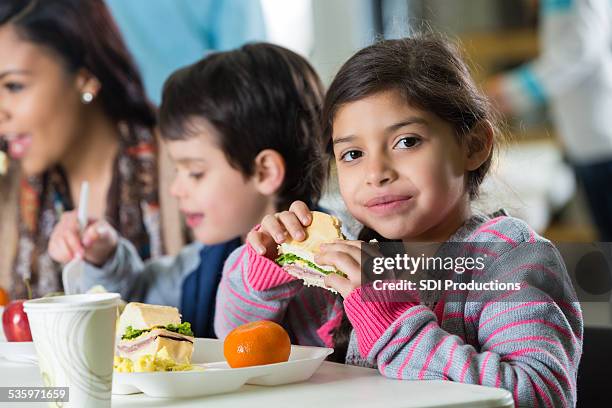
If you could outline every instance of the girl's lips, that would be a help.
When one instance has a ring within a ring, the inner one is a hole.
[[[23,158],[26,154],[30,146],[31,146],[32,140],[31,136],[27,135],[16,135],[18,136],[8,138],[9,149],[8,151],[10,156],[14,159],[19,159]]]
[[[391,196],[383,196],[377,197],[366,202],[365,207],[370,211],[378,215],[389,215],[403,210],[412,204],[412,196],[400,196],[395,195]]]
[[[203,214],[198,214],[193,213],[189,214],[185,214],[185,219],[187,224],[191,229],[195,228],[202,222],[203,218]]]

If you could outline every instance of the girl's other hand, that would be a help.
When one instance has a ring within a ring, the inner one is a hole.
[[[107,222],[103,220],[93,221],[86,227],[81,237],[76,211],[71,211],[63,214],[58,224],[55,226],[50,238],[48,249],[51,258],[64,265],[73,259],[83,259],[88,262],[98,266],[104,264],[114,252],[117,246],[118,239],[118,235],[115,229]]]
[[[260,255],[265,256],[270,259],[275,259],[278,254],[276,249],[277,245],[283,243],[289,237],[297,241],[303,241],[306,237],[305,229],[312,221],[312,216],[311,212],[305,203],[301,201],[295,201],[287,211],[265,216],[261,223],[260,227],[251,231],[247,236],[247,241]]]
[[[327,275],[324,280],[326,286],[335,290],[344,298],[346,299],[353,290],[361,286],[361,260],[362,256],[361,247],[362,241],[355,241],[339,240],[332,243],[324,244],[320,246],[321,252],[315,256],[315,262],[321,265],[326,265],[333,266],[347,275],[346,278],[334,273]]]

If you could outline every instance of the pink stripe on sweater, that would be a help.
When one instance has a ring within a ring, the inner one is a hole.
[[[240,267],[241,279],[243,284],[244,290],[246,294],[250,294],[250,289],[247,283],[248,281],[248,279],[245,273],[244,265],[242,263]],[[249,265],[253,265],[253,264],[249,262]]]
[[[483,344],[484,345],[492,338],[499,333],[508,329],[516,326],[535,323],[544,325],[548,327],[552,328],[573,342],[576,342],[576,340],[569,331],[561,327],[546,320],[540,319],[528,319],[520,320],[503,326],[497,329],[487,337]]]
[[[530,269],[539,270],[557,280],[561,277],[556,273],[549,268],[539,263],[529,263],[525,264],[519,266],[504,274],[499,278],[501,282],[501,280],[509,276],[513,276],[517,273],[515,272],[526,269]]]
[[[244,259],[243,258],[247,250],[248,246],[247,244],[241,251],[236,260],[232,265],[230,268],[230,272],[235,270],[240,262]]]
[[[534,232],[530,227],[529,229],[529,237],[528,242],[530,243],[534,243],[536,242]]]
[[[480,311],[480,315],[482,315],[485,309],[508,297],[516,293],[509,291],[485,303]],[[474,297],[474,301],[478,300],[487,291],[482,291],[482,293],[480,293],[476,296]],[[480,318],[480,316],[477,317]]]
[[[566,397],[563,393],[561,389],[559,389],[558,385],[554,383],[547,378],[543,376],[539,376],[542,380],[548,387],[550,389],[563,401],[563,407],[567,407],[568,406],[568,402]]]
[[[444,336],[438,343],[430,352],[427,357],[425,363],[421,369],[419,373],[418,378],[420,380],[422,380],[433,357],[437,351],[448,338],[451,338],[451,336]]]
[[[267,301],[271,301],[281,299],[287,299],[291,298],[301,290],[304,288],[301,284],[300,286],[291,289],[285,290],[268,298],[266,298]]]
[[[274,312],[278,312],[279,308],[255,302],[244,297],[230,287],[230,286],[227,280],[226,283],[226,287],[228,288],[232,295],[238,298],[245,303],[247,303],[255,307],[266,310]]]
[[[484,230],[493,225],[497,223],[503,219],[507,217],[503,216],[500,216],[495,218],[494,218],[486,222],[482,225],[467,238],[468,241],[470,241]]]
[[[517,245],[516,241],[504,234],[498,231],[490,229],[485,229],[487,230],[482,230],[481,233],[489,233],[494,235],[498,237],[512,245],[514,247],[518,246]]]
[[[514,386],[513,391],[513,395],[515,406],[519,405],[518,404],[519,399],[518,396],[518,378],[515,378]]]
[[[544,401],[545,402],[547,407],[553,407],[552,402],[547,394],[530,378],[529,379],[530,383],[531,381],[532,386],[541,397],[543,397]]]
[[[448,374],[451,366],[454,361],[453,359],[455,350],[458,346],[458,342],[454,342],[451,348],[447,362],[443,370],[443,373],[444,377],[448,377]]]
[[[486,368],[488,361],[492,354],[491,352],[486,352],[487,355],[486,356],[483,362],[483,364],[479,374],[479,385],[483,385],[483,382],[485,374]]]
[[[232,315],[235,318],[239,320],[243,323],[247,323],[250,322],[246,319],[238,315],[231,310],[229,309],[225,310]]]
[[[467,370],[471,364],[471,360],[473,356],[477,354],[476,352],[472,351],[471,351],[467,359],[462,368],[459,382],[462,383],[466,382],[465,381],[465,376],[467,372]]]
[[[557,347],[564,352],[566,358],[572,367],[572,368],[576,368],[575,367],[574,361],[570,358],[569,354],[563,345],[559,341],[543,336],[527,336],[518,338],[511,339],[499,342],[492,345],[487,349],[493,350],[499,346],[508,343],[514,342],[537,341],[541,341],[549,343]]]
[[[513,366],[516,379],[515,386],[516,387],[516,383],[517,385],[519,380],[518,377],[518,372],[521,371],[524,375],[523,379],[524,378],[526,378],[531,386],[531,392],[532,400],[535,406],[538,407],[540,406],[539,402],[537,398],[535,389],[534,384],[529,375],[530,374],[527,374],[523,368],[517,365]],[[516,388],[515,389],[515,405],[518,406],[518,392],[516,392]]]
[[[268,320],[269,318],[270,317],[264,316],[262,316],[248,311],[244,309],[239,306],[232,300],[230,296],[227,296],[227,299],[231,305],[241,313],[246,316],[250,316],[258,320]],[[226,291],[227,293],[227,288],[224,288]]]
[[[434,328],[434,327],[438,325],[434,322],[430,322],[425,326],[417,336],[412,345],[408,354],[401,365],[398,370],[398,378],[403,380],[403,372],[405,368],[411,360],[414,352],[422,340],[425,335]]]
[[[430,311],[426,306],[422,306],[418,305],[421,306],[410,312],[394,323],[393,329],[391,335],[394,335],[401,327],[404,321],[418,314]]]
[[[361,287],[358,287],[350,293],[348,297],[344,300],[344,305],[345,311],[357,334],[358,342],[358,347],[361,355],[365,358],[381,335],[408,310],[415,305],[411,303],[363,301],[361,297]]]
[[[235,323],[234,323],[230,321],[228,316],[227,315],[227,310],[225,309],[223,309],[219,312],[223,318],[225,322],[225,326],[228,331],[236,327]]]
[[[445,321],[446,320],[457,319],[455,318],[463,319],[464,317],[464,313],[462,312],[451,312],[453,313],[448,313],[443,316],[443,320]]]
[[[499,254],[496,252],[486,248],[479,247],[471,243],[466,243],[465,246],[467,249],[474,253],[482,253],[486,255],[490,256],[496,259],[497,258],[499,257]]]
[[[445,303],[441,298],[436,304],[433,311],[436,316],[437,321],[440,325],[442,323],[445,306]]]
[[[538,394],[539,395],[543,398],[545,403],[547,407],[554,407],[554,406],[550,397],[546,391],[545,391],[534,381],[533,380],[531,376],[528,376],[529,379],[532,385],[535,389]],[[537,371],[533,370],[530,366],[526,366],[523,370],[527,369],[535,374],[535,376],[546,383],[542,377],[541,377]]]
[[[584,318],[583,317],[581,310],[578,308],[573,304],[565,301],[560,300],[556,302],[560,307],[568,310],[576,317],[580,319]]]
[[[335,314],[333,318],[330,319],[326,322],[318,329],[317,328],[317,333],[327,347],[334,347],[332,333],[341,323],[342,318],[344,314],[342,308],[338,307],[334,307]]]
[[[399,321],[397,323],[394,327],[392,331],[391,336],[392,338],[396,333],[400,326],[401,328],[401,323],[409,318],[414,316],[425,312],[428,310],[423,305],[423,308],[418,309],[409,313],[405,316]],[[404,337],[397,338],[386,344],[379,354],[382,355],[386,354],[387,349],[391,347],[396,344],[408,342],[413,338],[413,333],[411,335]],[[386,363],[382,362],[381,365],[386,368]]]
[[[571,388],[569,389],[573,389],[573,385],[569,380],[569,375],[565,369],[562,363],[553,355],[544,349],[530,347],[532,348],[525,348],[517,350],[511,353],[506,354],[502,356],[502,360],[507,361],[513,361],[515,356],[521,356],[525,354],[532,353],[540,353],[545,355],[556,363],[563,371],[562,373],[556,372],[558,378],[559,378]],[[554,372],[551,367],[550,370]],[[545,379],[542,377],[543,381]]]
[[[515,310],[526,307],[534,305],[537,305],[546,303],[547,302],[537,301],[533,301],[531,302],[526,302],[511,308],[503,310],[504,311],[499,312],[480,324],[478,328],[479,330],[488,323],[494,319],[500,316]]]

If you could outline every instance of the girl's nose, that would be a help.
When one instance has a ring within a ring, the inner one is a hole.
[[[385,158],[381,157],[371,157],[371,158],[368,164],[366,178],[366,183],[375,186],[382,186],[387,184],[391,182],[397,178],[397,174],[389,164]]]

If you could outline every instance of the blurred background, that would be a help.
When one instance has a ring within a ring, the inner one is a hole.
[[[432,30],[444,33],[459,43],[470,65],[473,75],[480,86],[484,86],[489,78],[520,66],[537,57],[540,52],[538,25],[541,4],[536,0],[454,0],[296,0],[289,2],[278,0],[261,0],[269,40],[286,46],[308,57],[327,84],[343,62],[357,50],[381,38],[399,38],[415,31]],[[499,156],[495,170],[484,184],[481,198],[475,205],[485,211],[495,211],[501,206],[513,215],[524,219],[540,233],[554,241],[590,241],[598,239],[582,190],[569,165],[546,106],[541,104],[518,114],[505,115],[502,119],[506,126],[504,130],[509,141]]]

